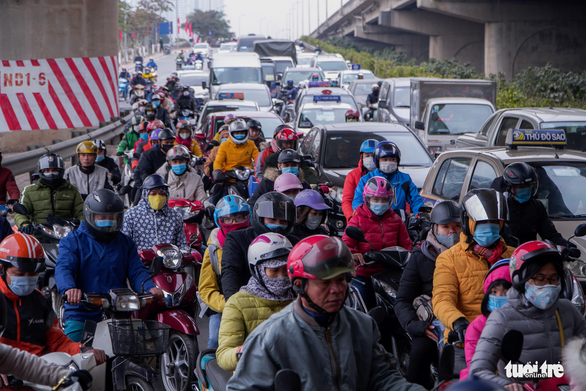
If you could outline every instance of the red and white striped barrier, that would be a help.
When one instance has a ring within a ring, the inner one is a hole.
[[[15,61],[0,60],[0,131],[73,128],[98,126],[100,121],[109,121],[111,117],[118,116],[118,60],[116,56],[107,57],[52,59]]]

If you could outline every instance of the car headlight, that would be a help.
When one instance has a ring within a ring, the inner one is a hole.
[[[248,180],[250,175],[250,169],[234,169],[234,171],[236,175],[239,180],[244,181]]]
[[[185,295],[192,285],[193,281],[191,275],[187,275],[182,285],[174,292],[168,292],[163,290],[163,300],[167,307],[174,307],[180,304]]]
[[[158,256],[163,257],[163,265],[170,269],[175,269],[181,266],[182,260],[182,256],[181,252],[177,246],[171,245],[170,247],[166,247],[158,250],[157,253]]]
[[[341,187],[335,186],[332,188],[330,188],[330,194],[331,198],[340,203],[342,203],[343,193],[343,188]]]
[[[393,288],[388,284],[381,280],[378,281],[383,289],[387,295],[395,299],[396,297],[396,292],[394,288]]]
[[[118,295],[116,298],[116,306],[115,304],[116,311],[136,311],[140,309],[140,301],[138,295]]]

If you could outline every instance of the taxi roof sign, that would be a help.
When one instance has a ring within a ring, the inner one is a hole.
[[[512,149],[516,149],[517,146],[554,146],[557,148],[562,148],[567,144],[565,131],[562,129],[549,129],[545,130],[539,129],[540,130],[530,129],[509,129],[506,136],[505,145],[509,146]]]
[[[314,102],[324,101],[327,102],[341,102],[341,96],[339,95],[315,95],[313,98]]]
[[[329,81],[311,81],[308,83],[308,87],[312,88],[317,87],[330,87],[330,85]]]
[[[244,93],[240,92],[241,93],[235,93],[221,92],[218,94],[218,98],[219,100],[226,99],[235,99],[244,100]]]

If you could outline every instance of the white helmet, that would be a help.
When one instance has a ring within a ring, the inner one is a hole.
[[[255,266],[260,263],[269,260],[277,258],[284,258],[284,263],[286,264],[288,255],[293,247],[290,241],[285,236],[275,233],[266,233],[257,237],[251,244],[248,250],[248,258],[249,266]]]
[[[249,137],[249,131],[248,127],[246,123],[243,119],[238,119],[234,121],[229,125],[229,135],[232,141],[236,144],[245,144]],[[243,132],[246,134],[240,139],[236,138],[233,133],[236,132]]]
[[[375,89],[379,89],[380,88],[378,84],[376,83],[372,85],[371,88],[374,92]]]

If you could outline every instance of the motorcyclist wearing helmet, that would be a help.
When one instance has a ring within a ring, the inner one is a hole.
[[[142,73],[138,72],[134,72],[134,75],[130,82],[130,85],[133,86],[139,85],[146,86],[147,82],[146,81],[142,76]]]
[[[197,112],[199,106],[197,101],[191,93],[188,86],[184,86],[181,93],[178,98],[176,103],[179,111],[184,110],[190,110],[195,113]]]
[[[194,155],[198,157],[202,157],[203,155],[198,142],[193,139],[193,131],[191,125],[185,120],[180,120],[177,124],[177,135],[175,139],[175,145],[180,145],[184,146]]]
[[[421,206],[423,206],[423,201],[418,191],[417,187],[413,182],[409,174],[399,171],[399,167],[401,158],[401,152],[395,143],[388,141],[382,141],[376,145],[373,153],[376,169],[368,173],[361,178],[356,188],[355,195],[352,204],[353,209],[356,210],[363,202],[363,190],[364,186],[369,179],[375,176],[380,176],[386,178],[391,184],[395,192],[395,201],[391,207],[394,211],[400,209],[405,210],[408,202],[412,213],[418,213]]]
[[[115,185],[119,183],[121,179],[120,171],[117,163],[112,158],[107,155],[107,150],[106,143],[100,139],[96,139],[94,142],[97,148],[96,164],[107,169],[109,171],[109,175],[111,182]]]
[[[241,230],[250,227],[252,211],[244,199],[237,196],[229,195],[222,198],[217,204],[214,213],[214,221],[217,227],[213,229],[209,236],[201,267],[198,288],[199,294],[203,302],[208,308],[207,313],[209,320],[209,331],[208,348],[217,348],[220,323],[226,301],[223,292],[220,280],[222,265],[221,266],[224,245],[227,234],[232,231]]]
[[[80,353],[79,343],[71,341],[63,332],[59,326],[59,322],[50,304],[39,290],[35,289],[38,281],[39,273],[45,270],[45,257],[43,248],[37,239],[32,236],[20,233],[16,233],[4,239],[0,244],[0,266],[2,273],[0,280],[0,290],[6,299],[7,307],[7,324],[6,331],[0,339],[1,343],[15,347],[36,355],[53,352],[63,352],[73,355]],[[106,361],[106,356],[102,350],[93,350],[88,353],[94,353],[98,365]]]
[[[219,335],[219,344],[216,354],[218,365],[228,371],[235,371],[238,362],[238,358],[241,354],[246,337],[260,324],[265,321],[272,315],[280,311],[292,302],[295,297],[290,280],[287,274],[287,257],[291,250],[292,244],[285,236],[274,233],[266,233],[256,238],[251,244],[248,250],[248,265],[251,275],[247,285],[228,299],[223,312]]]
[[[190,154],[187,148],[182,145],[175,145],[167,153],[167,162],[160,167],[156,173],[162,176],[169,187],[169,199],[186,199],[192,201],[200,201],[207,207],[211,206],[204,188],[203,180],[193,167],[190,164]]]
[[[513,286],[507,293],[507,304],[491,312],[487,320],[470,366],[470,374],[478,376],[483,379],[492,381],[512,391],[523,391],[523,383],[532,379],[510,379],[506,377],[505,364],[499,360],[501,342],[505,333],[510,330],[517,330],[524,335],[522,352],[519,360],[524,363],[535,362],[539,368],[546,362],[555,363],[562,361],[562,351],[565,341],[586,336],[586,322],[573,303],[564,298],[560,298],[560,293],[565,290],[565,275],[562,256],[552,244],[540,241],[530,241],[520,246],[512,253],[509,265]]]
[[[507,213],[506,203],[503,195],[492,189],[473,189],[466,194],[461,203],[462,211],[462,229],[459,242],[437,256],[433,280],[433,294],[432,301],[434,314],[446,328],[444,335],[446,340],[450,331],[456,332],[459,341],[464,341],[466,329],[475,318],[481,315],[480,305],[484,295],[483,287],[484,279],[491,265],[501,259],[509,258],[515,249],[507,245],[501,235]],[[456,372],[460,371],[466,367],[463,348],[456,347]]]
[[[102,188],[113,190],[110,180],[109,170],[95,163],[97,156],[98,148],[94,142],[88,140],[78,144],[76,151],[79,161],[76,165],[65,170],[64,178],[69,181],[78,188],[83,200],[91,193]]]
[[[122,67],[121,70],[120,75],[119,73],[119,78],[122,78],[130,80],[131,76],[130,72],[128,71],[126,67]]]
[[[396,301],[395,312],[403,328],[412,338],[411,356],[408,369],[405,377],[408,381],[419,384],[428,389],[433,388],[433,382],[429,372],[432,362],[438,367],[438,342],[442,342],[444,328],[440,321],[434,318],[431,302],[433,286],[433,277],[437,256],[458,243],[462,229],[461,224],[461,207],[455,202],[450,200],[436,203],[431,213],[431,228],[428,232],[425,240],[412,250],[410,259],[402,275]],[[413,307],[416,298],[420,304],[417,310]]]
[[[136,143],[140,138],[140,133],[143,128],[143,123],[145,120],[145,118],[139,115],[133,116],[130,122],[130,126],[128,130],[124,135],[121,141],[118,146],[116,156],[121,156],[125,152],[129,150],[133,150]],[[129,160],[125,157],[124,161],[126,164]]]
[[[126,212],[122,229],[123,233],[133,239],[138,249],[149,249],[158,244],[165,243],[173,244],[179,247],[185,253],[191,252],[190,248],[187,243],[183,225],[183,219],[180,213],[169,207],[167,202],[169,198],[169,187],[162,176],[158,174],[153,174],[146,178],[142,186],[141,198],[137,205],[131,208]]]
[[[541,239],[550,241],[557,245],[574,248],[574,244],[564,239],[556,229],[547,212],[543,203],[536,198],[539,182],[537,174],[534,168],[528,164],[523,162],[509,164],[505,169],[502,177],[495,179],[492,187],[505,194],[509,211],[507,225],[510,229],[510,235],[504,235],[508,245],[515,246],[537,239],[537,233]]]
[[[286,92],[285,97],[290,101],[294,101],[296,98],[298,94],[298,88],[294,85],[294,81],[292,80],[288,80],[287,83]]]
[[[47,215],[51,214],[56,217],[67,218],[74,218],[79,220],[83,220],[83,201],[77,187],[72,184],[67,180],[63,178],[65,170],[63,161],[60,156],[53,153],[49,153],[42,156],[37,163],[37,169],[40,177],[38,181],[26,187],[23,191],[20,201],[28,210],[28,215],[32,217],[37,223],[42,224],[47,221]],[[20,231],[27,234],[33,234],[34,230],[31,219],[28,216],[15,213],[14,220]]]
[[[314,190],[307,189],[301,191],[296,197],[294,201],[297,211],[297,220],[294,229],[293,234],[300,238],[305,238],[314,235],[328,235],[330,234],[329,230],[324,227],[328,215],[328,211],[332,208],[325,204],[324,200],[321,194]]]
[[[249,130],[249,139],[254,142],[259,152],[264,149],[268,147],[262,131],[262,124],[258,120],[252,119],[247,122]]]
[[[345,114],[345,121],[348,122],[358,122],[360,117],[360,115],[358,111],[356,110],[347,110]]]
[[[158,70],[157,64],[156,64],[152,58],[150,58],[148,64],[147,62],[146,67],[153,68],[154,70]]]
[[[291,243],[297,243],[298,238],[292,234],[294,224],[296,220],[296,212],[294,203],[289,197],[277,192],[270,192],[260,196],[252,208],[252,226],[246,229],[227,233],[224,245],[221,282],[226,300],[240,290],[242,286],[246,285],[251,275],[247,265],[247,252],[250,245],[257,236],[270,232],[278,233],[287,237]]]
[[[354,212],[352,204],[356,188],[362,176],[366,175],[368,172],[373,171],[376,167],[373,156],[375,147],[379,140],[370,139],[363,142],[360,148],[360,159],[358,163],[358,167],[349,172],[345,179],[343,188],[342,207],[345,216],[348,221],[351,218]]]
[[[215,146],[209,153],[206,160],[204,164],[204,172],[208,177],[212,178],[213,167],[213,163],[215,162],[219,148]],[[229,133],[229,125],[222,125],[217,135],[219,136],[219,144],[226,142],[230,138]]]
[[[344,233],[342,240],[350,249],[357,264],[356,281],[351,282],[359,291],[368,309],[376,307],[376,300],[372,283],[371,276],[384,270],[381,265],[364,266],[363,254],[369,251],[379,251],[390,246],[399,246],[411,251],[412,243],[404,223],[400,217],[390,208],[393,203],[394,195],[390,182],[383,177],[373,177],[368,180],[364,189],[364,203],[357,208],[354,215],[348,222],[348,226],[355,226],[361,229],[365,234],[365,238],[371,243],[373,247],[368,243],[358,242]]]
[[[285,149],[279,156],[278,168],[271,167],[267,169],[263,178],[253,194],[248,201],[249,205],[253,206],[256,201],[261,195],[272,191],[276,191],[284,193],[294,188],[300,191],[304,189],[311,189],[310,185],[306,182],[303,170],[299,169],[301,158],[297,152],[291,149]],[[279,180],[284,174],[289,174],[294,176],[298,179],[295,181],[291,179],[287,181],[285,177]],[[281,181],[282,183],[281,188],[278,189],[276,185],[276,181]]]
[[[139,132],[140,139],[136,143],[134,149],[134,157],[137,164],[142,153],[150,149],[159,144],[158,135],[161,130],[165,128],[163,122],[159,120],[155,120],[147,124],[146,131]]]
[[[89,308],[80,303],[83,293],[106,293],[111,289],[128,287],[127,280],[135,292],[140,292],[143,284],[145,291],[151,292],[157,300],[162,298],[162,292],[150,279],[149,273],[138,256],[137,248],[131,237],[121,232],[124,218],[124,203],[113,191],[101,189],[89,194],[84,203],[84,220],[76,231],[71,232],[61,240],[55,270],[55,279],[59,293],[68,297],[65,306],[65,332],[71,340],[79,343],[85,320],[99,322],[102,318],[99,310]]]
[[[293,129],[286,126],[279,131],[276,137],[276,141],[278,149],[275,153],[271,154],[265,159],[263,171],[263,177],[270,167],[278,167],[278,160],[281,153],[286,149],[297,150],[299,138]],[[319,179],[311,167],[301,156],[300,171],[303,171],[305,179],[309,184],[319,184]]]
[[[273,132],[273,137],[270,142],[270,147],[265,149],[261,152],[256,160],[255,165],[255,175],[259,181],[262,180],[265,161],[266,161],[266,158],[275,153],[279,152],[281,147],[285,142],[277,142],[277,137],[282,130],[285,129],[293,130],[289,125],[283,124],[276,127]],[[286,148],[295,149],[291,145]]]
[[[156,119],[160,120],[164,123],[167,128],[173,128],[173,124],[168,110],[161,106],[161,96],[158,94],[154,94],[152,97],[151,104],[154,106],[156,115],[155,116]]]
[[[368,107],[372,109],[372,105],[378,103],[380,86],[376,83],[371,86],[371,88],[372,92],[367,96],[366,102]]]
[[[292,248],[288,258],[287,270],[298,297],[296,301],[258,326],[248,337],[243,347],[241,357],[235,373],[228,383],[227,390],[272,390],[274,386],[273,378],[280,369],[291,369],[301,376],[302,391],[322,389],[367,390],[425,390],[420,386],[407,383],[390,362],[391,358],[379,344],[380,334],[374,319],[344,305],[350,274],[354,269],[354,262],[350,250],[339,238],[316,235],[304,239]]]

